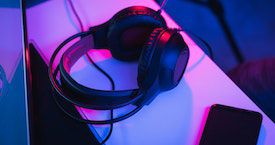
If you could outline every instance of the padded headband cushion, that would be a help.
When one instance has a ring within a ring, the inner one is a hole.
[[[146,40],[149,36],[152,31],[157,27],[166,27],[166,23],[162,16],[157,12],[149,8],[140,6],[134,6],[125,9],[121,11],[112,18],[107,36],[109,46],[112,54],[114,58],[121,60],[129,61],[130,60],[134,60],[138,59],[142,49],[141,49]]]
[[[157,38],[164,29],[165,28],[157,28],[155,29],[154,29],[147,41],[143,47],[139,61],[138,70],[138,80],[139,82],[143,81],[146,75],[146,72],[148,68],[150,65],[150,61],[152,58],[153,53],[155,50],[154,44],[155,46],[157,39]]]
[[[147,45],[146,44],[143,51],[142,51],[138,68],[138,80],[139,86],[142,91],[150,90],[154,87],[159,89],[159,91],[163,91],[171,89],[177,85],[180,80],[182,76],[188,61],[189,57],[189,50],[181,35],[177,31],[173,29],[168,29],[158,28],[154,30],[149,39]],[[152,89],[155,90],[157,89]]]

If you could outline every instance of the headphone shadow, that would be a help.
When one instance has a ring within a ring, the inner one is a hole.
[[[190,133],[192,129],[192,120],[194,112],[192,102],[192,92],[188,85],[187,81],[183,77],[179,85],[175,88],[169,91],[159,94],[152,103],[145,107],[128,121],[123,124],[119,124],[115,125],[115,129],[118,134],[119,138],[123,138],[123,140],[109,140],[114,144],[131,144],[135,145],[142,144],[152,144],[165,145],[170,144],[177,145],[188,144],[188,140],[190,140]]]
[[[111,58],[106,59],[102,59],[99,57],[104,57],[105,52],[101,51],[101,52],[94,54],[98,56],[97,57],[93,57],[93,55],[90,55],[92,58],[100,68],[102,68],[105,72],[111,76],[115,83],[115,90],[119,90],[132,89],[137,88],[137,71],[138,69],[137,62],[125,62],[121,61]],[[94,88],[104,90],[109,90],[111,89],[111,85],[109,81],[105,75],[104,75],[99,71],[83,57],[81,57],[72,68],[72,72],[71,74],[74,79],[81,84],[91,88]],[[101,60],[93,59],[93,58],[99,58]],[[104,51],[108,51],[110,50],[106,50]]]
[[[111,144],[157,144],[161,145],[170,144],[185,144],[189,137],[193,117],[192,104],[192,92],[183,75],[183,77],[177,87],[169,91],[163,92],[156,97],[152,102],[152,103],[146,106],[136,114],[123,122],[114,124],[113,136],[108,142]],[[137,62],[124,62],[112,58],[98,61],[95,58],[95,62],[114,79],[116,90],[133,89],[138,87],[137,82],[137,75],[138,67]],[[91,64],[84,58],[78,60],[72,70],[71,76],[81,84],[88,87],[105,90],[111,90],[111,85],[108,79],[102,74]],[[127,105],[124,109],[116,109],[119,115],[122,112],[127,111]],[[103,128],[108,130],[108,126],[102,126]],[[105,118],[109,116],[102,112]],[[167,138],[167,140],[160,140],[160,138]],[[102,53],[102,57],[104,57],[104,53]],[[101,116],[93,111],[92,111],[97,115]],[[100,52],[97,57],[101,55]],[[134,140],[137,143],[133,143]],[[97,128],[101,126],[96,126]]]

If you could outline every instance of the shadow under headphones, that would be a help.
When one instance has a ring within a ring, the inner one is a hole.
[[[56,91],[66,100],[75,105],[86,108],[98,110],[108,110],[117,108],[132,104],[140,107],[149,104],[160,92],[169,90],[175,87],[180,81],[186,68],[189,57],[189,50],[181,35],[177,29],[172,29],[168,28],[164,19],[161,15],[161,11],[156,11],[146,7],[140,6],[133,6],[122,10],[116,14],[107,22],[101,25],[90,28],[88,31],[79,33],[72,36],[59,45],[51,57],[49,69],[49,77]],[[84,86],[73,79],[70,75],[70,70],[77,60],[91,49],[101,49],[108,48],[114,58],[123,61],[133,61],[138,60],[138,74],[137,79],[139,88],[127,90],[116,90],[112,91],[106,90],[98,90]],[[70,47],[64,52],[58,65],[54,71],[53,66],[55,58],[60,50],[69,42],[78,37],[82,38]],[[60,74],[60,82],[55,78],[59,70]]]

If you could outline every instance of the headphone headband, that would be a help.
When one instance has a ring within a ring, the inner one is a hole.
[[[74,101],[78,102],[80,106],[92,109],[103,110],[118,108],[130,104],[135,101],[142,96],[139,92],[139,89],[122,90],[118,91],[100,90],[89,88],[84,86],[80,84],[76,81],[70,76],[70,71],[72,67],[80,57],[84,55],[87,51],[93,48],[94,44],[92,34],[84,37],[80,40],[67,49],[64,54],[63,54],[59,64],[60,76],[61,81],[63,90],[69,93],[66,93],[67,97]]]

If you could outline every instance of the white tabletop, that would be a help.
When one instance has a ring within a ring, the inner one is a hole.
[[[121,122],[114,124],[113,132],[110,138],[105,144],[110,145],[124,144],[131,145],[169,145],[189,145],[198,144],[205,122],[207,115],[207,108],[214,104],[220,104],[252,110],[260,112],[263,116],[263,121],[258,141],[258,144],[272,145],[275,141],[275,125],[217,66],[214,62],[209,59],[204,53],[186,34],[182,33],[184,39],[188,45],[190,50],[190,59],[185,73],[179,85],[172,90],[160,94],[150,105],[145,107],[135,115]],[[27,15],[29,38],[35,42],[39,49],[38,50],[46,62],[49,62],[50,57],[56,47],[69,36],[79,32],[79,26],[66,0],[53,0],[41,4],[28,9]],[[117,12],[122,9],[130,6],[139,5],[146,6],[156,10],[160,7],[152,0],[89,0],[75,0],[73,2],[81,19],[83,22],[86,30],[91,26],[98,25],[108,20]],[[137,62],[128,63],[112,59],[110,52],[107,50],[91,50],[90,54],[96,62],[114,78],[117,89],[136,88],[137,84],[136,78],[137,74]],[[109,89],[110,85],[107,78],[101,74],[84,59],[82,57],[73,68],[72,75],[77,81],[90,87],[101,89]],[[88,118],[98,118],[108,116],[108,112],[101,112],[78,108],[82,116]],[[97,136],[99,140],[108,132],[108,125],[90,126],[91,131]],[[179,26],[164,12],[162,14],[165,18],[169,27],[174,28]],[[132,106],[128,106],[115,111],[115,115],[120,114]]]

